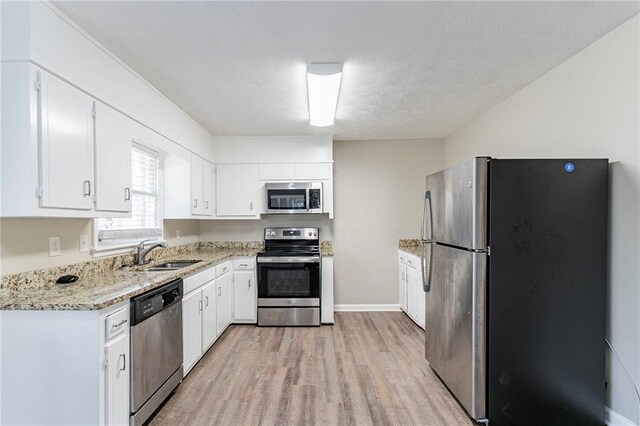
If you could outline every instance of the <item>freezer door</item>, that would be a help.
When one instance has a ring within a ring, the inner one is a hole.
[[[436,372],[471,416],[478,420],[485,418],[486,399],[485,393],[486,360],[485,313],[486,275],[487,255],[440,245],[430,245],[428,249],[432,251],[431,289],[426,295],[425,355],[430,365]]]
[[[433,239],[437,242],[470,249],[486,249],[487,243],[486,233],[487,213],[487,184],[488,158],[475,158],[472,160],[461,163],[427,177],[423,212],[422,235],[423,240]]]

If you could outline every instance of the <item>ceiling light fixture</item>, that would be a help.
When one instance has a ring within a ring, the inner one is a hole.
[[[308,95],[309,105],[310,123],[312,126],[323,127],[333,125],[334,122],[341,79],[342,69],[342,64],[334,63],[310,63],[307,68]]]

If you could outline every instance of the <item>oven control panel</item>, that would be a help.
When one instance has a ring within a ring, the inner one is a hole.
[[[319,240],[319,228],[266,228],[264,232],[265,232],[265,240]]]

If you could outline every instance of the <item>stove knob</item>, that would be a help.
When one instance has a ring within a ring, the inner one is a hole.
[[[311,237],[312,236],[312,232],[308,232],[308,236]]]
[[[315,231],[313,234],[314,237],[317,237],[317,233]]]

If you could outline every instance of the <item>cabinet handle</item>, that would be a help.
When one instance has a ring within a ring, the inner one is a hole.
[[[221,296],[221,287],[218,287],[218,296]]]
[[[84,183],[84,196],[90,196],[91,194],[91,184],[90,180],[85,180]]]
[[[405,272],[403,272],[402,275],[402,280],[405,280]]]
[[[248,282],[248,287],[251,288],[251,279],[249,279]]]
[[[124,319],[119,322],[120,323],[114,324],[112,326],[112,330],[118,328],[124,324],[127,323],[127,319]]]
[[[199,311],[202,311],[203,309],[203,305],[201,299],[199,302]]]
[[[198,200],[196,199],[194,199],[194,208],[197,208],[198,206]]]
[[[205,307],[207,307],[209,303],[208,300],[208,296],[205,296]]]
[[[205,209],[208,210],[209,208],[209,202],[207,201],[205,201]]]
[[[226,272],[228,268],[229,267],[223,267],[222,271],[223,269],[223,272]]]
[[[130,188],[125,188],[125,201],[127,201],[131,200],[131,197]]]
[[[126,354],[121,354],[120,357],[123,361],[122,366],[123,367],[118,370],[122,371],[125,371],[126,369]]]
[[[253,211],[253,202],[250,202],[250,211]]]

